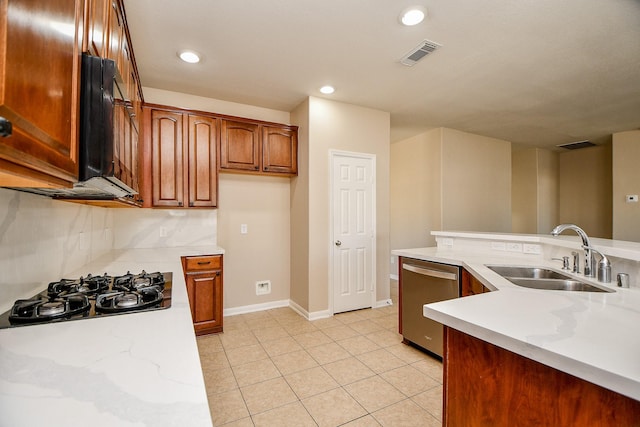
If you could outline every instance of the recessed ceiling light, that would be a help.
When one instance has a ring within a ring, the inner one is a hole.
[[[196,52],[190,51],[182,51],[178,53],[179,58],[183,61],[189,63],[198,63],[200,60],[200,56]]]
[[[331,94],[335,92],[335,88],[329,85],[326,85],[320,88],[320,92],[324,94]]]
[[[409,8],[408,8],[403,11],[400,16],[400,22],[407,26],[413,26],[418,24],[424,20],[426,16],[427,12],[425,8],[421,6],[414,6]]]

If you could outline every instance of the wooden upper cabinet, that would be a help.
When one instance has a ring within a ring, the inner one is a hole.
[[[255,173],[297,175],[297,127],[292,126],[222,119],[220,166],[222,171]]]
[[[106,58],[113,60],[117,64],[121,56],[121,45],[124,34],[124,23],[120,7],[117,0],[107,0],[109,4],[108,5],[109,10],[108,15],[108,33],[106,39]]]
[[[276,172],[297,175],[297,131],[295,128],[285,127],[263,126],[262,139],[262,150],[263,154],[262,158],[263,162],[262,169],[265,172]]]
[[[86,38],[83,46],[83,50],[88,52],[92,55],[102,57],[106,57],[108,38],[109,12],[111,7],[111,0],[86,0],[85,9],[85,18]]]
[[[145,125],[145,148],[151,152],[150,160],[144,160],[146,176],[151,176],[151,186],[143,186],[143,192],[147,194],[151,193],[151,203],[145,203],[145,206],[156,207],[217,207],[217,187],[219,118],[196,115],[181,111],[160,109],[152,107],[145,107],[143,117],[150,122],[150,126]]]
[[[215,207],[217,203],[217,151],[218,119],[192,115],[188,115],[188,157],[189,207]]]
[[[152,205],[159,207],[184,207],[184,186],[185,180],[183,134],[183,117],[181,113],[159,110],[151,110],[151,153],[152,187]]]
[[[257,124],[238,121],[226,120],[222,120],[221,143],[220,168],[224,169],[254,171],[259,171],[261,163],[261,151],[259,125]]]
[[[22,185],[59,187],[70,186],[78,177],[78,132],[81,33],[84,0],[0,0],[0,117],[12,124],[11,136],[0,136],[0,185]]]

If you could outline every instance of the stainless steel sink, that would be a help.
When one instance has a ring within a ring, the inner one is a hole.
[[[615,291],[595,286],[575,279],[575,278],[554,270],[540,267],[505,266],[487,265],[487,267],[511,282],[519,286],[535,289],[590,292],[615,292]]]
[[[503,266],[486,266],[490,269],[504,277],[532,278],[537,279],[573,279],[569,276],[550,269],[538,267]]]

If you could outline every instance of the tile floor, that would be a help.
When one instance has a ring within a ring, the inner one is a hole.
[[[343,313],[327,319],[308,321],[289,308],[282,308],[228,317],[224,321],[224,333],[199,337],[197,339],[212,418],[214,426],[240,427],[249,426],[440,426],[442,407],[442,367],[440,362],[413,348],[401,343],[402,337],[397,332],[397,305],[388,307]],[[397,283],[392,281],[392,299],[397,300]]]

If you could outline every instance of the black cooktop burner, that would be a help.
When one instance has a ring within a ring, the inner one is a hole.
[[[112,278],[105,273],[103,276],[93,276],[90,274],[77,280],[62,279],[57,282],[51,282],[48,286],[47,292],[50,297],[56,297],[69,294],[80,293],[88,295],[94,295],[108,290]]]
[[[89,312],[91,306],[88,297],[82,294],[74,294],[63,298],[40,298],[24,300],[17,300],[10,312],[9,321],[13,324],[37,323],[60,319]]]
[[[71,320],[150,310],[168,308],[171,304],[172,273],[148,273],[143,270],[139,275],[128,272],[124,275],[112,277],[106,274],[99,276],[88,275],[77,279],[63,279],[49,284],[46,290],[29,299],[16,300],[10,311],[0,315],[0,328],[33,324]]]

